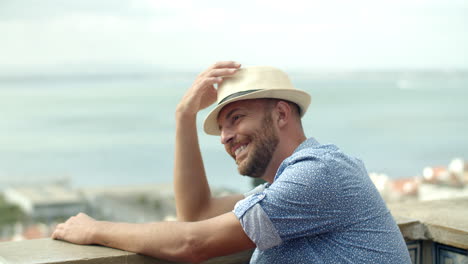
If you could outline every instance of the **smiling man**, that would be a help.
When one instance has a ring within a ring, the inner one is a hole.
[[[322,145],[312,138],[307,139],[302,128],[301,117],[305,114],[310,103],[310,96],[305,92],[294,88],[287,75],[278,69],[270,67],[240,68],[240,64],[230,61],[217,63],[200,74],[177,106],[174,178],[178,222],[165,222],[142,224],[116,223],[97,221],[84,214],[80,214],[59,225],[51,237],[81,244],[100,244],[170,260],[196,262],[256,247],[250,263],[410,263],[408,251],[398,228],[389,211],[369,178],[362,162],[343,153],[335,145]],[[205,119],[204,128],[206,133],[220,136],[227,153],[235,160],[240,174],[264,179],[268,182],[246,194],[223,197],[212,197],[206,176],[198,142],[196,119],[198,112],[216,101],[217,105]]]

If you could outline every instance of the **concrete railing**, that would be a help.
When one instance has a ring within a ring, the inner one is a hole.
[[[398,224],[407,242],[414,264],[429,263],[468,263],[468,199],[390,204],[388,205]],[[81,246],[49,239],[40,239],[14,242],[6,242],[0,243],[0,263],[11,264],[29,263],[42,264],[79,264],[116,263],[141,264],[152,263],[156,264],[173,263],[148,257],[133,253],[100,246]],[[248,263],[252,250],[234,255],[217,258],[204,262],[208,264],[224,263],[231,264]],[[448,262],[444,262],[445,257],[439,257],[437,251],[439,245],[444,245],[443,252],[452,250],[455,257]]]
[[[404,237],[408,240],[427,240],[454,247],[468,250],[468,198],[464,199],[432,201],[404,203],[390,204],[388,205],[393,215],[397,222]]]
[[[468,263],[468,198],[463,199],[447,200],[419,202],[397,203],[388,205],[407,243],[408,248],[413,264],[464,264]]]
[[[29,264],[31,263],[38,264],[109,264],[168,264],[173,262],[157,259],[133,253],[106,247],[93,245],[82,246],[47,238],[45,239],[28,240],[13,242],[6,242],[0,243],[0,264]],[[247,251],[233,255],[215,258],[203,263],[207,264],[234,264],[247,263],[253,251]]]

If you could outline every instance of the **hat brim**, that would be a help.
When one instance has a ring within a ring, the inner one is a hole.
[[[226,105],[236,101],[254,99],[268,98],[279,99],[288,101],[292,102],[296,104],[300,107],[301,112],[300,114],[302,118],[311,102],[311,98],[309,94],[303,91],[294,89],[267,89],[265,90],[260,90],[256,91],[226,100],[219,104],[212,110],[208,114],[204,121],[204,125],[203,125],[205,133],[212,135],[219,135],[221,134],[217,120],[219,113]]]

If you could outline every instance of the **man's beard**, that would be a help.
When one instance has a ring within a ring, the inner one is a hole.
[[[277,134],[273,127],[273,122],[271,117],[267,113],[263,120],[261,128],[256,131],[250,138],[250,152],[248,155],[246,160],[238,165],[238,170],[241,175],[249,176],[255,178],[259,178],[263,176],[272,158],[277,146],[279,142],[279,139]]]

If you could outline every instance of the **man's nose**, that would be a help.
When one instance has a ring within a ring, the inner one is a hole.
[[[225,128],[221,129],[221,143],[224,145],[230,142],[234,137],[234,132],[230,129]]]

